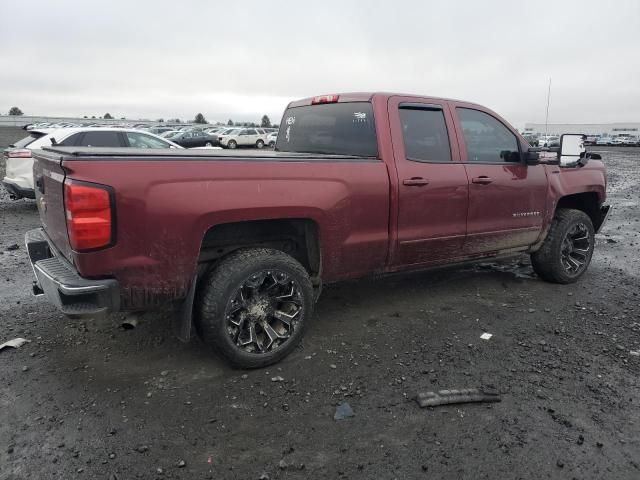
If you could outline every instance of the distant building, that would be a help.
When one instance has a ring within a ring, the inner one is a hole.
[[[560,135],[566,133],[579,133],[587,135],[594,135],[607,136],[611,137],[620,135],[627,136],[636,136],[640,135],[640,122],[631,122],[627,123],[589,124],[548,124],[545,128],[545,124],[535,123],[526,123],[523,135],[544,135],[546,131],[550,135]]]

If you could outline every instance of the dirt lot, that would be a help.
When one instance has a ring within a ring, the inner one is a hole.
[[[315,319],[301,347],[281,364],[265,370],[239,371],[228,368],[197,340],[186,346],[172,336],[167,315],[147,313],[135,330],[122,330],[118,316],[92,320],[70,320],[29,294],[32,275],[22,243],[24,231],[39,225],[33,201],[10,201],[4,191],[0,195],[0,341],[22,336],[32,341],[18,350],[0,351],[0,479],[90,478],[107,479],[262,479],[345,478],[367,479],[506,478],[640,479],[640,357],[629,353],[640,350],[640,148],[602,151],[610,172],[610,200],[616,207],[598,243],[589,273],[578,284],[558,287],[535,278],[525,256],[508,262],[328,286],[319,302]],[[418,391],[493,385],[503,394],[503,402],[422,409],[411,399]],[[356,416],[336,422],[333,417],[337,403],[347,400]],[[479,339],[483,331],[494,334],[489,341]]]

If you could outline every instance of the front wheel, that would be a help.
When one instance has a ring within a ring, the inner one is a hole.
[[[211,147],[214,145],[210,142],[206,142],[205,145],[207,147]]]
[[[546,239],[540,249],[531,255],[532,265],[536,274],[546,281],[563,284],[574,283],[585,273],[591,261],[595,242],[595,234],[593,225],[589,216],[582,211],[573,209],[560,209],[556,212]]]
[[[264,141],[260,139],[256,141],[256,148],[261,149],[264,147]]]
[[[312,314],[314,299],[313,289],[308,273],[300,263],[281,251],[263,248],[255,248],[236,251],[223,259],[205,277],[199,292],[196,320],[199,331],[205,342],[210,345],[231,364],[240,368],[259,368],[278,362],[292,352],[301,339]]]
[[[237,148],[237,144],[236,141],[232,140],[230,140],[227,145],[229,149],[235,149]]]

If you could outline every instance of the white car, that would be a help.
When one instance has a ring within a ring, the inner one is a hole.
[[[254,146],[260,149],[265,146],[265,133],[260,133],[254,128],[236,128],[219,136],[220,145],[224,148],[234,149],[240,146]]]
[[[610,145],[612,140],[611,139],[610,137],[602,136],[596,140],[596,145]]]
[[[544,136],[544,135],[539,137],[538,142],[538,146],[541,147],[559,147],[559,142],[560,140],[558,136]]]
[[[619,137],[613,137],[610,141],[610,145],[623,145],[625,141],[626,137],[622,137],[618,136]]]
[[[274,148],[277,140],[278,132],[276,131],[277,132],[272,132],[267,134],[266,141],[266,143],[269,147]]]
[[[89,127],[89,128],[34,129],[29,131],[30,135],[9,146],[3,153],[6,166],[5,177],[1,182],[12,198],[35,198],[33,175],[33,162],[31,150],[53,145],[68,146],[111,147],[152,148],[175,148],[182,149],[182,147],[168,140],[153,134],[133,129],[122,129]]]

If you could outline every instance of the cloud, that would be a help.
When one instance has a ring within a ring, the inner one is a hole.
[[[60,0],[53,2],[2,2],[0,14],[6,20],[0,32],[0,57],[5,68],[0,79],[0,111],[15,105],[32,114],[100,115],[108,111],[117,116],[154,118],[178,116],[191,119],[198,111],[211,119],[257,120],[264,112],[277,120],[288,101],[306,96],[347,91],[392,91],[458,98],[487,105],[517,125],[544,119],[547,81],[552,76],[551,122],[597,122],[638,120],[640,113],[640,91],[632,85],[640,73],[640,62],[634,61],[640,37],[635,23],[640,16],[640,2],[620,0],[610,9],[595,1],[540,1],[526,3],[491,0],[480,2],[383,1],[263,2],[156,1],[100,2]]]

